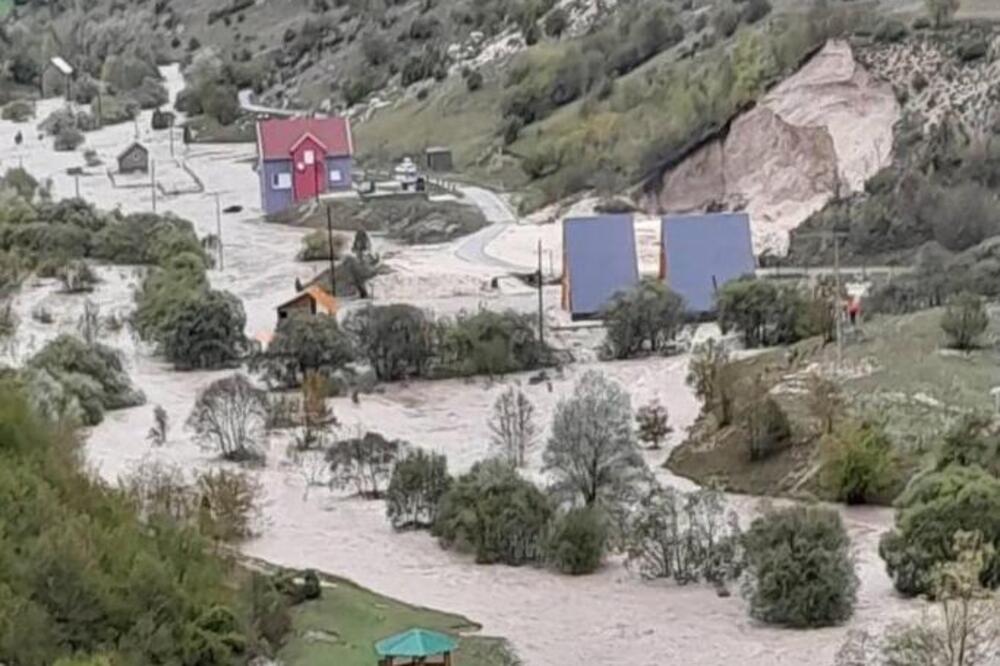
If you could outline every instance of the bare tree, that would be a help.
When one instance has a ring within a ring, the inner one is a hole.
[[[156,405],[154,409],[154,424],[150,429],[146,438],[156,446],[164,446],[167,440],[169,427],[167,411],[160,405]]]
[[[353,487],[359,496],[368,499],[380,499],[389,481],[394,463],[404,447],[403,441],[389,440],[377,433],[368,432],[350,439],[340,441],[331,446],[326,454],[332,475],[330,484],[342,488]]]
[[[327,403],[327,392],[326,379],[318,372],[308,372],[302,384],[301,421],[296,430],[295,439],[296,445],[299,450],[317,449],[322,450],[326,448],[332,428],[337,425],[337,421]]]
[[[254,386],[245,375],[237,374],[216,381],[200,392],[187,423],[202,443],[217,450],[224,459],[241,462],[246,461],[260,462],[263,458],[266,441],[265,424],[269,407],[266,393]]]
[[[828,435],[833,434],[837,419],[844,410],[844,401],[838,385],[834,382],[817,374],[812,374],[809,379],[808,386],[808,407],[811,414],[820,424],[821,434]]]
[[[492,417],[488,426],[492,434],[491,442],[510,463],[517,467],[524,467],[527,454],[537,440],[537,430],[534,420],[534,407],[528,398],[521,390],[511,387],[499,396],[494,404]]]
[[[732,421],[734,414],[733,384],[734,380],[728,350],[721,344],[710,338],[708,342],[697,346],[692,355],[687,382],[694,390],[698,398],[702,400],[706,409],[715,415],[720,427],[728,426]]]
[[[84,309],[78,321],[78,329],[82,338],[88,345],[92,346],[98,342],[104,327],[100,315],[100,307],[89,299],[84,302]]]
[[[581,500],[587,507],[599,503],[609,510],[619,509],[624,500],[641,489],[641,483],[648,478],[649,472],[636,444],[632,426],[632,415],[629,396],[621,387],[598,371],[588,371],[579,380],[570,399],[559,402],[553,419],[552,430],[544,455],[545,470],[553,475],[556,491],[572,503]]]
[[[636,417],[639,440],[646,443],[653,449],[659,449],[662,442],[673,430],[668,423],[668,412],[656,399],[638,410]]]

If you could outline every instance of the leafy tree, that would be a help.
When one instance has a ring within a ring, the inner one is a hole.
[[[653,449],[659,449],[662,442],[673,430],[668,424],[668,412],[657,399],[637,410],[636,419],[639,440],[647,444]]]
[[[684,321],[684,300],[658,280],[646,279],[633,289],[618,293],[608,305],[603,314],[607,333],[604,347],[613,358],[629,358],[647,349],[652,352],[658,352],[676,336]]]
[[[363,435],[337,442],[328,449],[327,458],[332,474],[332,484],[341,488],[353,487],[358,495],[366,499],[380,499],[390,479],[395,462],[405,447],[405,443],[399,440],[389,440],[377,433],[368,432]]]
[[[893,483],[892,444],[884,430],[877,424],[867,422],[859,424],[848,424],[824,438],[822,452],[823,463],[822,474],[824,482],[833,492],[836,499],[851,504],[864,504],[874,501]]]
[[[636,491],[636,484],[646,479],[648,471],[634,439],[630,401],[627,392],[600,372],[588,371],[578,380],[572,397],[557,404],[547,447],[543,456],[545,471],[552,475],[556,492],[573,502],[582,501],[585,506],[602,505],[607,509],[616,509],[624,499]]]
[[[464,376],[482,374],[495,375],[532,369],[542,366],[547,357],[547,351],[538,341],[533,320],[530,316],[511,311],[497,312],[483,309],[473,314],[462,313],[452,321],[440,322],[437,356],[448,373]]]
[[[189,292],[177,301],[169,319],[165,322],[161,340],[165,357],[179,370],[228,368],[236,366],[249,346],[245,334],[246,318],[242,302],[230,292],[214,290]]]
[[[941,320],[941,327],[946,335],[949,347],[964,351],[972,349],[976,346],[977,341],[989,326],[989,318],[981,298],[974,294],[967,292],[962,292],[950,300]]]
[[[744,593],[749,602],[751,615],[764,622],[794,627],[819,627],[839,624],[850,618],[854,609],[858,580],[850,551],[850,541],[839,515],[834,511],[817,507],[795,506],[771,511],[753,521],[743,540],[746,559],[747,575],[744,580]]]
[[[800,321],[806,305],[800,293],[793,288],[779,287],[767,280],[743,279],[729,282],[722,287],[716,297],[720,327],[724,332],[734,328],[742,333],[746,347],[750,348],[776,344],[787,344],[796,341],[802,328]]]
[[[624,543],[628,567],[636,570],[646,579],[671,578],[682,584],[704,580],[721,585],[740,576],[742,558],[738,520],[734,512],[726,509],[722,493],[713,489],[703,489],[689,494],[681,493],[673,488],[657,486],[643,496],[627,520]]]
[[[995,476],[1000,478],[1000,432],[995,421],[989,414],[972,414],[962,417],[945,435],[941,445],[935,456],[935,469],[942,470],[951,465],[970,466],[977,466]]]
[[[985,543],[996,545],[1000,540],[1000,480],[977,467],[962,467],[953,464],[915,477],[895,502],[896,512],[895,528],[883,536],[879,545],[879,552],[898,591],[909,596],[933,593],[934,568],[950,559],[954,535],[959,531],[980,532]],[[1000,559],[995,554],[985,563],[981,578],[983,585],[992,589],[1000,583]]]
[[[519,476],[515,468],[500,459],[477,463],[468,473],[458,478],[452,488],[442,496],[432,532],[445,547],[475,554],[476,562],[481,564],[502,563],[515,566],[541,561],[544,556],[544,541],[545,531],[552,514],[552,508],[548,499],[536,486]]]
[[[707,342],[696,346],[693,352],[686,381],[689,386],[693,387],[695,394],[703,403],[705,410],[714,414],[720,427],[724,427],[732,423],[734,407],[734,386],[735,380],[728,351],[724,346],[710,338]]]
[[[383,306],[371,306],[348,313],[343,327],[351,334],[358,349],[370,362],[378,378],[384,381],[391,381],[424,374],[433,353],[432,325],[425,313],[414,306],[400,304]]]
[[[600,567],[605,553],[608,531],[605,518],[596,507],[581,507],[572,509],[556,518],[547,542],[548,560],[559,572],[572,575],[580,575],[592,573]]]
[[[511,387],[497,398],[494,404],[492,417],[489,424],[492,445],[515,467],[523,467],[526,462],[526,455],[534,444],[538,434],[534,418],[534,407],[528,398],[522,391]]]
[[[254,386],[244,374],[235,374],[215,381],[199,393],[192,411],[186,423],[204,444],[217,450],[224,459],[237,462],[259,461],[263,458],[266,439],[264,426],[268,409],[268,402],[266,392]]]
[[[450,489],[452,482],[447,470],[447,458],[443,455],[416,449],[397,461],[393,468],[386,495],[386,513],[394,529],[421,528],[430,528],[435,522],[441,497]]]
[[[934,596],[941,602],[925,613],[920,621],[891,627],[885,642],[883,655],[890,666],[916,665],[921,666],[986,666],[995,660],[997,643],[1000,639],[1000,616],[995,594],[982,586],[981,579],[987,563],[994,558],[994,547],[990,544],[983,544],[981,534],[960,532],[955,535],[953,560],[944,563],[936,569],[934,577]]]
[[[335,316],[293,315],[279,321],[273,338],[266,351],[253,360],[253,367],[262,371],[268,381],[282,387],[292,387],[300,385],[309,373],[315,373],[322,377],[328,377],[355,359],[354,346],[350,337],[338,324]]]
[[[253,536],[253,523],[264,488],[252,477],[243,471],[219,469],[202,472],[196,480],[199,532],[218,541],[227,542],[236,542]]]

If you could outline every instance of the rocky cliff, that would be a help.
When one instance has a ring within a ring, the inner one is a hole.
[[[745,208],[751,213],[756,251],[785,252],[789,232],[838,193],[862,189],[866,180],[892,161],[893,128],[901,112],[891,86],[877,79],[856,62],[850,45],[843,41],[830,42],[797,73],[774,88],[757,106],[734,120],[726,136],[708,143],[662,176],[654,195],[647,196],[642,205],[651,213],[696,211],[712,207]]]

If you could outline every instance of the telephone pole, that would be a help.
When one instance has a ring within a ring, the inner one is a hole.
[[[538,318],[538,333],[540,346],[544,348],[544,314],[543,291],[542,252],[542,242],[540,238],[538,242],[537,258],[538,262],[537,273]]]
[[[155,166],[155,160],[150,159],[150,182],[152,202],[152,211],[155,215],[157,202],[156,189]]]
[[[335,256],[334,253],[334,247],[331,210],[329,204],[325,204],[326,213],[329,249],[331,296],[336,296]]]
[[[217,226],[217,237],[219,261],[219,267],[220,271],[224,271],[224,255],[221,220],[221,210],[220,195],[219,191],[214,193],[215,201],[216,218]]]
[[[834,254],[834,271],[835,291],[833,300],[836,342],[836,361],[837,371],[841,370],[843,362],[843,315],[842,286],[839,245],[841,238],[848,234],[844,231],[830,230],[797,234],[797,237],[818,237],[823,239],[832,238]]]

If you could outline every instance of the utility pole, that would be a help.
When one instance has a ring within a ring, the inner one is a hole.
[[[150,167],[151,183],[150,181],[152,200],[152,211],[155,215],[156,211],[157,196],[156,193],[155,160],[150,159]]]
[[[331,295],[335,297],[336,293],[335,261],[331,210],[329,204],[325,205],[326,213],[329,250]]]
[[[76,199],[80,199],[79,176],[79,174],[74,174],[74,178],[75,196]]]
[[[540,346],[544,347],[544,314],[543,291],[542,256],[542,242],[539,238],[538,245],[537,289],[538,301],[538,330]]]
[[[172,119],[168,125],[169,141],[169,145],[170,153],[171,157],[174,157],[174,146],[173,123]]]
[[[836,231],[833,231],[834,253],[834,263],[836,299],[835,321],[836,325],[837,357],[837,367],[838,371],[842,369],[843,357],[842,318],[841,285],[840,263],[839,252],[839,236]]]
[[[224,271],[224,255],[221,220],[221,209],[220,196],[219,192],[214,192],[215,202],[217,229],[217,237],[219,261],[219,267],[220,271]]]

